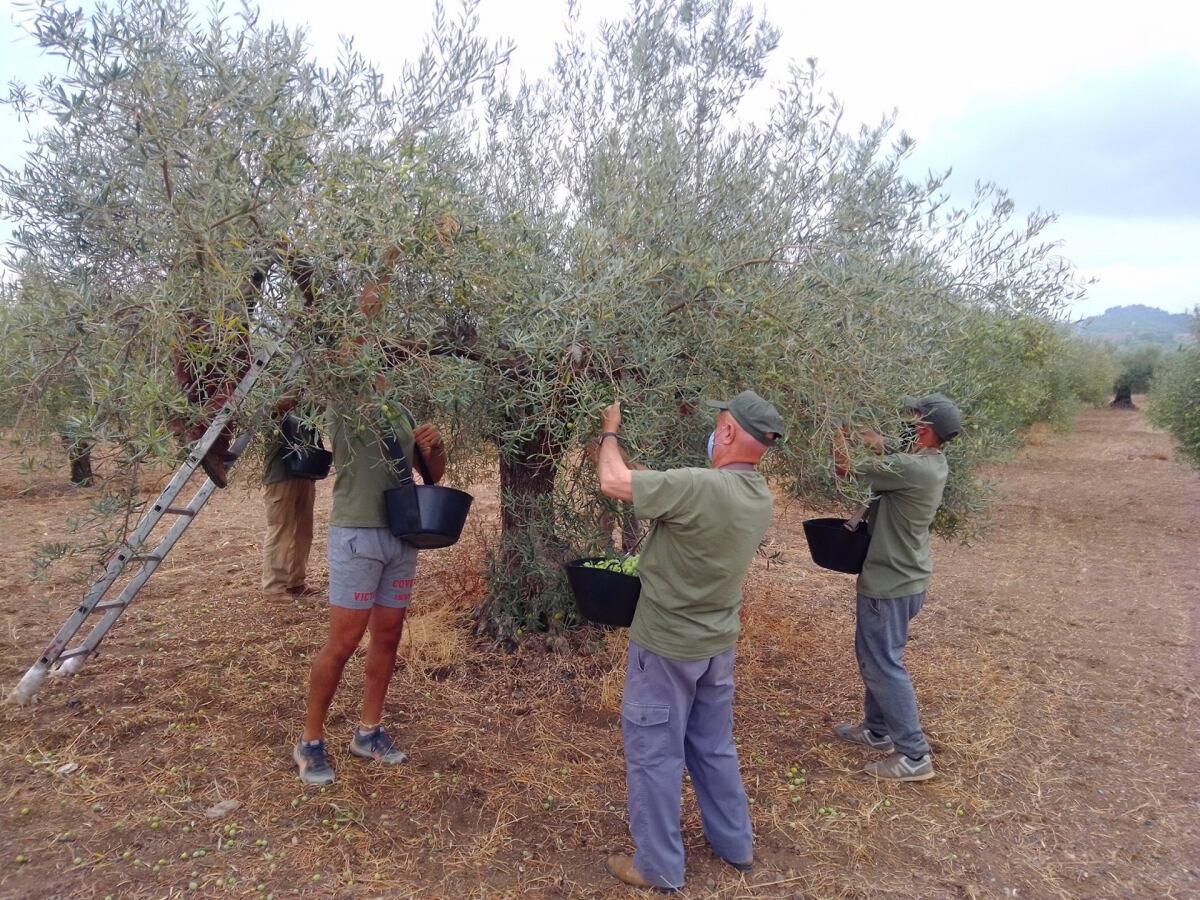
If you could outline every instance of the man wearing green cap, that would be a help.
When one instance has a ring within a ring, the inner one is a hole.
[[[838,476],[854,475],[867,483],[874,494],[868,520],[872,540],[857,585],[855,651],[865,690],[863,722],[835,726],[837,738],[890,754],[887,758],[867,765],[865,772],[881,779],[919,782],[935,777],[929,746],[919,722],[915,693],[902,659],[910,621],[923,607],[932,570],[928,533],[942,497],[949,470],[941,447],[959,435],[962,420],[957,406],[941,393],[918,397],[905,397],[905,409],[916,418],[915,436],[908,452],[885,453],[883,438],[873,431],[861,432],[862,439],[878,456],[851,469],[844,433],[840,432],[833,448]]]
[[[609,857],[606,868],[627,885],[674,890],[683,887],[685,868],[680,822],[682,775],[686,764],[698,799],[705,835],[715,854],[740,871],[749,871],[753,862],[752,829],[732,731],[734,647],[739,633],[743,580],[771,520],[772,498],[766,480],[755,468],[767,449],[784,436],[784,426],[776,409],[751,390],[724,402],[709,402],[719,413],[707,446],[711,467],[632,471],[619,448],[620,404],[605,409],[597,461],[601,490],[606,496],[632,503],[637,518],[654,520],[638,564],[643,588],[631,628],[622,709],[622,730],[627,768],[629,822],[637,853]]]

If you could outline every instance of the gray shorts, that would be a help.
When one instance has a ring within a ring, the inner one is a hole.
[[[409,604],[416,570],[417,548],[397,538],[386,528],[347,527],[330,525],[328,531],[328,554],[330,601],[332,605],[349,609],[368,610],[374,605],[395,608],[406,608]]]

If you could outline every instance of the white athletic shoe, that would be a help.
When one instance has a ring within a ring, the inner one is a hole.
[[[895,747],[890,737],[885,735],[881,738],[876,738],[865,725],[865,723],[857,723],[855,724],[842,724],[835,726],[834,733],[840,739],[847,742],[862,745],[870,749],[892,753]]]
[[[870,764],[864,770],[866,774],[871,775],[879,779],[907,782],[924,781],[934,778],[935,774],[930,754],[926,754],[918,760],[913,760],[904,754],[897,752],[884,759]]]

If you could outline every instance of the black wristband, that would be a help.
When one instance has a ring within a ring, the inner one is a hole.
[[[620,436],[617,432],[613,431],[605,431],[600,436],[600,443],[602,444],[604,440],[610,436],[617,439],[618,443],[620,443]]]

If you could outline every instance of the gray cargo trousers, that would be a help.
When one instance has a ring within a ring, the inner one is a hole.
[[[909,623],[920,611],[926,599],[926,592],[911,596],[889,599],[877,599],[858,594],[857,599],[855,648],[858,665],[865,688],[864,705],[864,719],[866,727],[876,734],[887,734],[891,738],[896,750],[917,759],[930,751],[919,721],[916,698],[911,680],[901,658],[908,638]]]
[[[717,855],[734,863],[749,862],[753,855],[752,832],[746,793],[742,782],[732,728],[734,647],[712,658],[693,661],[671,660],[630,641],[621,714],[627,774],[629,824],[636,848],[633,864],[648,881],[661,888],[680,888],[685,880],[685,865],[680,823],[683,768],[686,764],[698,800],[706,839]]]

